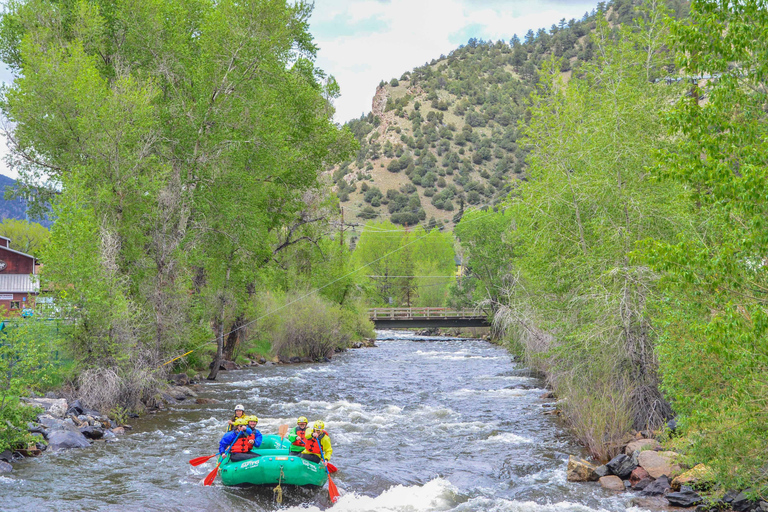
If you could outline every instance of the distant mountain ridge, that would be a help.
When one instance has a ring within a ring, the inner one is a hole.
[[[0,174],[0,191],[3,191],[0,195],[0,220],[8,219],[25,220],[38,223],[49,229],[53,222],[46,219],[37,219],[29,218],[27,214],[27,205],[24,199],[18,198],[11,200],[5,199],[5,193],[8,188],[12,190],[16,188],[16,180],[4,175]]]

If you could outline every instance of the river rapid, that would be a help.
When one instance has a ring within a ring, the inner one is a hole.
[[[182,402],[168,411],[135,421],[133,430],[112,443],[97,442],[89,449],[65,451],[15,463],[13,473],[0,477],[0,510],[179,510],[317,511],[328,509],[328,489],[301,489],[284,487],[283,505],[276,504],[271,488],[224,488],[218,479],[213,487],[202,487],[202,479],[214,468],[215,460],[195,468],[187,460],[215,453],[227,419],[238,402],[260,418],[258,428],[265,434],[276,433],[280,424],[294,425],[298,415],[324,420],[333,444],[333,461],[339,469],[332,479],[342,493],[334,511],[568,512],[637,510],[628,506],[629,496],[603,490],[596,484],[571,484],[566,481],[567,455],[584,453],[552,415],[545,414],[552,406],[541,381],[513,361],[506,350],[483,341],[416,336],[411,333],[379,331],[376,348],[352,350],[339,354],[329,363],[263,367],[219,373],[219,381],[202,385],[200,397],[215,398],[221,403],[202,405]]]

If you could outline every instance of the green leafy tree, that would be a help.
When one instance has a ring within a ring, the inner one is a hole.
[[[680,417],[680,423],[689,440],[689,458],[713,466],[724,488],[751,488],[762,496],[768,489],[764,443],[767,436],[768,389],[764,376],[768,367],[768,340],[766,308],[768,236],[764,223],[768,212],[768,132],[766,75],[768,71],[768,45],[765,37],[755,35],[768,32],[768,12],[764,1],[746,0],[725,3],[702,0],[692,1],[690,22],[674,24],[674,35],[680,51],[679,62],[686,76],[713,77],[699,81],[678,103],[669,121],[679,145],[667,152],[660,170],[667,183],[681,183],[693,193],[688,205],[696,216],[695,231],[683,231],[676,242],[660,240],[648,249],[655,267],[665,273],[666,295],[660,305],[667,323],[658,350],[665,387]]]
[[[10,248],[38,257],[41,253],[43,247],[49,238],[49,231],[43,226],[37,223],[23,220],[9,219],[4,219],[0,224],[0,236],[11,239]]]
[[[316,48],[306,28],[311,6],[265,1],[202,3],[192,0],[177,2],[54,2],[47,0],[27,0],[10,3],[0,28],[2,58],[19,76],[4,95],[3,112],[16,124],[12,136],[16,166],[30,188],[44,175],[55,185],[54,209],[59,215],[45,259],[47,277],[77,322],[73,340],[84,363],[94,366],[116,365],[143,383],[162,376],[160,365],[171,354],[212,337],[218,340],[217,360],[222,356],[225,332],[233,331],[250,313],[250,290],[259,282],[257,273],[270,262],[284,228],[298,221],[306,203],[304,193],[319,187],[318,172],[352,152],[352,136],[334,126],[332,100],[338,93],[338,85],[313,65]]]
[[[498,308],[497,316],[507,320],[513,336],[531,362],[546,370],[557,392],[567,398],[566,413],[577,434],[596,456],[605,457],[614,453],[607,440],[617,440],[630,429],[656,428],[673,413],[659,391],[651,314],[647,305],[658,279],[655,273],[631,256],[638,242],[650,237],[671,241],[685,224],[684,209],[678,206],[685,195],[683,188],[648,180],[647,168],[653,164],[653,150],[671,144],[661,122],[676,88],[648,80],[658,67],[668,63],[662,36],[645,45],[649,34],[659,34],[663,27],[660,12],[651,10],[648,25],[636,33],[625,27],[614,40],[606,23],[600,22],[594,37],[602,56],[593,66],[582,66],[583,76],[565,84],[558,82],[559,70],[557,59],[550,62],[550,73],[542,76],[540,92],[533,97],[532,117],[526,135],[529,146],[530,181],[519,187],[510,205],[514,221],[512,243],[518,254],[507,297]]]

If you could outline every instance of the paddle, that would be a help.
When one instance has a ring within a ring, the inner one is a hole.
[[[193,466],[198,466],[206,462],[211,458],[219,454],[212,454],[214,455],[200,457],[192,459],[188,462]]]
[[[329,495],[332,503],[336,502],[340,496],[335,484],[333,482],[330,477],[330,471],[325,460],[321,443],[319,438],[317,440],[318,446],[320,450],[320,454],[323,461],[326,465],[325,467],[328,474],[328,483]]]
[[[204,486],[210,486],[213,482],[218,474],[218,470],[225,456],[230,450],[235,443],[243,433],[242,431],[238,433],[235,439],[221,455],[218,462],[216,466],[206,477],[203,482]]]
[[[279,426],[278,436],[279,435],[281,439],[281,444],[282,446],[282,441],[285,437],[289,429],[289,425],[285,424]]]
[[[338,469],[336,466],[329,462],[326,462],[326,466],[330,473],[334,473],[338,471]]]

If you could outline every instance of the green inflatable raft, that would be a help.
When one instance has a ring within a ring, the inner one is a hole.
[[[222,463],[220,467],[220,476],[223,484],[228,486],[249,485],[272,485],[281,484],[303,486],[322,486],[327,482],[328,476],[325,467],[321,464],[314,463],[290,454],[288,447],[289,443],[276,435],[267,435],[263,437],[261,446],[253,450],[261,456],[237,462],[230,462],[228,456]]]

